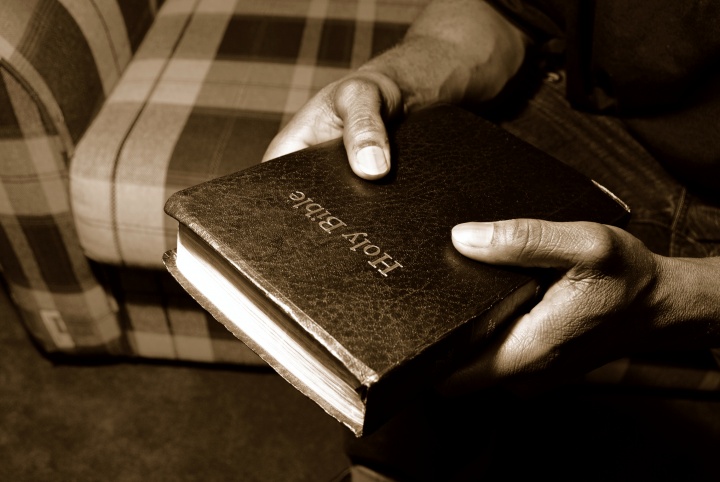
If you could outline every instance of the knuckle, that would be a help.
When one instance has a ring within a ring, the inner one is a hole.
[[[618,235],[612,230],[606,226],[600,225],[595,225],[590,230],[586,245],[583,250],[590,261],[597,266],[605,266],[613,263],[621,250],[621,242]]]
[[[371,141],[377,142],[377,138],[380,133],[384,139],[384,126],[381,121],[370,115],[364,115],[362,116],[358,116],[350,121],[347,126],[356,143],[361,147],[364,142]]]
[[[380,103],[380,96],[379,87],[371,81],[361,78],[353,77],[349,77],[338,82],[333,96],[335,104],[339,110],[348,114],[359,109],[368,104],[373,104],[376,108]]]
[[[500,231],[499,235],[502,241],[507,244],[517,246],[520,256],[537,252],[542,244],[544,235],[543,225],[540,221],[533,219],[515,219],[502,224],[503,227]]]
[[[361,147],[365,144],[384,144],[386,136],[384,124],[381,113],[382,101],[378,86],[371,81],[361,78],[350,77],[341,81],[337,85],[334,96],[334,104],[338,113],[343,120],[347,140]]]

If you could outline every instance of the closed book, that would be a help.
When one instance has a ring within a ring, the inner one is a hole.
[[[507,320],[537,300],[542,272],[485,264],[462,256],[451,244],[451,228],[458,223],[527,217],[558,221],[586,220],[621,226],[629,217],[627,206],[592,180],[473,113],[454,106],[440,105],[413,113],[389,129],[393,166],[389,175],[377,181],[360,180],[350,169],[341,139],[315,146],[176,192],[168,200],[164,210],[179,222],[177,249],[164,254],[164,263],[177,280],[200,304],[293,385],[359,436],[373,431],[477,350]]]

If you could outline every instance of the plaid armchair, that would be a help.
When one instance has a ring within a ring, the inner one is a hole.
[[[176,223],[162,212],[165,200],[174,191],[257,163],[275,133],[315,91],[399,40],[424,1],[416,0],[164,0],[118,0],[99,2],[71,2],[59,0],[0,0],[0,264],[3,276],[32,338],[45,353],[78,356],[127,356],[257,365],[262,361],[196,305],[168,275],[161,261],[163,252],[175,246]]]
[[[161,262],[162,254],[175,245],[176,222],[162,212],[165,201],[174,191],[257,163],[274,134],[314,92],[398,41],[427,0],[110,0],[99,2],[56,0],[0,0],[0,264],[2,274],[32,338],[44,353],[74,356],[123,356],[253,365],[264,363],[206,313],[168,275]],[[665,360],[619,360],[587,376],[589,382],[706,390],[720,390],[720,373],[714,363],[704,359],[697,363],[670,363]]]

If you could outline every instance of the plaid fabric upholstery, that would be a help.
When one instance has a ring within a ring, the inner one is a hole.
[[[0,4],[0,264],[13,296],[31,334],[45,350],[94,351],[100,347],[104,352],[119,353],[120,328],[105,290],[99,285],[80,247],[72,216],[69,196],[68,165],[76,145],[131,58],[133,46],[141,37],[155,13],[156,3],[150,0],[134,1],[133,23],[123,8],[113,2],[34,0],[2,0]]]
[[[279,128],[315,91],[399,40],[425,1],[415,0],[293,0],[260,2],[249,0],[228,1],[204,0],[194,2],[170,0],[163,6],[147,38],[78,148],[71,167],[72,200],[80,241],[89,257],[103,263],[161,269],[161,254],[175,245],[177,223],[162,212],[163,203],[173,191],[255,164]]]
[[[156,359],[172,359],[188,361],[249,365],[266,365],[261,359],[200,307],[165,270],[152,270],[104,265],[92,263],[99,280],[110,292],[114,293],[117,305],[121,336],[119,341],[123,354]]]
[[[106,354],[257,364],[259,359],[196,306],[164,271],[143,270],[143,266],[159,268],[161,253],[174,244],[175,227],[161,211],[165,200],[174,190],[256,163],[277,129],[316,89],[398,40],[420,6],[414,2],[287,2],[166,1],[158,13],[156,3],[148,0],[117,2],[25,1],[1,2],[2,52],[2,150],[0,263],[31,334],[47,352]],[[98,236],[100,248],[94,248],[85,232],[99,226],[112,231]],[[104,249],[123,256],[93,256]],[[86,255],[109,263],[88,262]],[[53,42],[54,49],[39,48]]]

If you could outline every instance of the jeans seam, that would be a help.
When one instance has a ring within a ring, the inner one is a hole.
[[[672,223],[671,225],[669,253],[670,256],[676,256],[677,252],[676,243],[677,232],[678,228],[688,209],[687,196],[687,188],[682,187],[676,210],[673,214]]]

